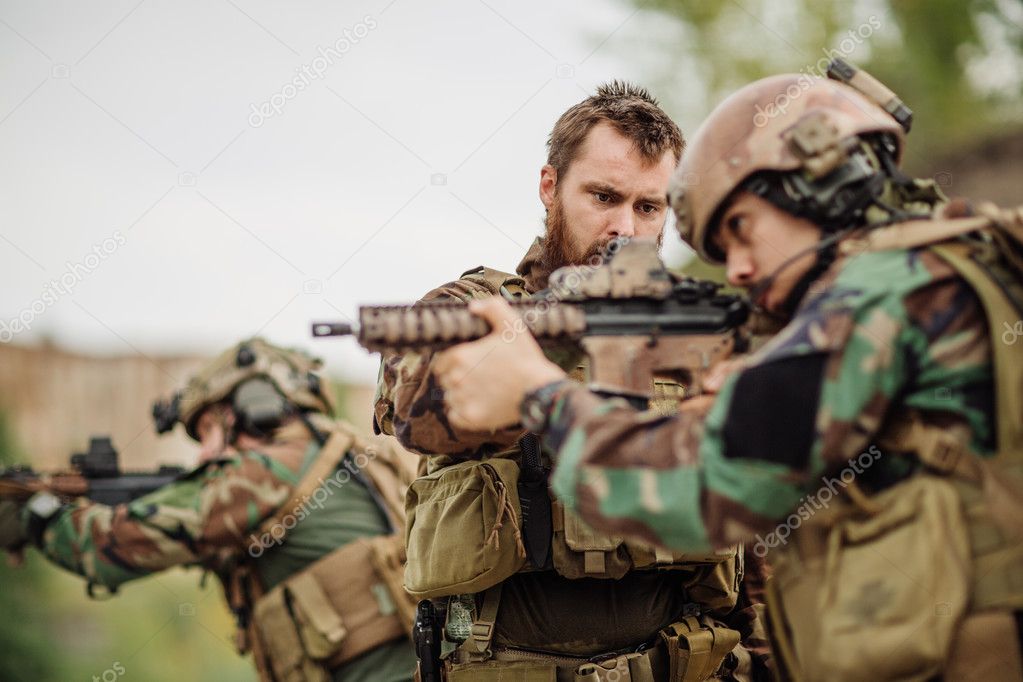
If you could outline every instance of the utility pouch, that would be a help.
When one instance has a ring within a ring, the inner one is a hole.
[[[481,663],[449,664],[445,674],[446,682],[557,682],[557,665],[545,663],[489,661]]]
[[[717,556],[717,562],[696,565],[693,578],[684,583],[689,600],[701,605],[701,610],[722,613],[728,613],[735,607],[744,575],[744,549],[740,544],[721,551],[720,554],[698,557],[705,560]],[[687,560],[690,555],[683,555]]]
[[[553,534],[552,539],[552,551],[554,568],[562,576],[570,579],[585,578],[619,579],[632,569],[632,561],[624,546],[622,538],[609,535],[592,529],[577,515],[555,501],[552,505]]]
[[[326,680],[328,672],[385,643],[410,634],[413,603],[407,593],[393,591],[401,569],[393,567],[402,557],[396,551],[402,541],[398,535],[358,539],[332,552],[276,586],[256,602],[253,609],[253,623],[269,657],[276,677],[280,680]]]
[[[254,607],[253,616],[257,632],[269,657],[275,680],[282,682],[301,682],[308,680],[315,682],[326,682],[330,679],[327,670],[319,663],[311,658],[306,651],[296,622],[293,618],[289,595],[283,584],[276,587],[261,598]]]
[[[394,606],[394,613],[411,641],[413,627],[417,614],[417,603],[404,588],[403,583],[406,555],[403,535],[387,535],[374,537],[367,540],[369,546],[371,562],[379,582],[370,589],[376,591],[377,602],[386,604],[389,600]],[[390,610],[385,606],[384,610]]]
[[[741,558],[737,558],[738,548],[734,546],[721,551],[692,554],[677,553],[608,534],[593,529],[578,516],[556,501],[552,501],[553,538],[552,545],[554,568],[562,576],[571,579],[585,578],[620,579],[631,570],[685,570],[699,575],[699,579],[693,583],[707,582],[706,595],[727,609],[731,608],[737,595],[737,575],[741,581]]]
[[[968,531],[960,497],[950,480],[921,473],[870,498],[849,491],[856,503],[838,502],[804,522],[785,547],[771,555],[774,572],[770,594],[774,596],[768,610],[780,607],[786,622],[774,629],[780,653],[789,652],[785,664],[799,680],[836,679],[866,682],[881,679],[926,680],[940,672],[967,605],[972,574]]]
[[[649,652],[639,652],[621,655],[605,660],[582,664],[576,670],[574,676],[574,682],[654,682],[655,679]]]
[[[341,643],[348,633],[339,615],[333,608],[326,594],[311,574],[303,573],[288,581],[285,590],[290,599],[291,610],[303,648],[312,659],[320,661],[329,659],[339,651]]]
[[[740,633],[706,615],[688,616],[662,630],[660,636],[669,656],[670,670],[668,679],[672,682],[697,682],[710,679],[715,675],[727,656],[740,641]]]
[[[470,460],[440,469],[413,482],[406,496],[406,541],[408,560],[405,571],[405,589],[417,599],[429,599],[459,594],[480,592],[504,581],[524,566],[526,556],[520,527],[521,511],[518,494],[519,466],[513,460],[495,457],[484,461]]]

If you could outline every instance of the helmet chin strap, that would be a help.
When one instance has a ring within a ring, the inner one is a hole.
[[[792,316],[811,285],[834,263],[837,254],[836,249],[837,243],[854,232],[863,229],[873,229],[889,224],[915,218],[928,217],[924,215],[912,214],[875,199],[875,203],[886,210],[890,216],[889,221],[868,226],[855,226],[832,233],[812,246],[798,252],[781,263],[772,273],[755,284],[749,291],[748,297],[754,302],[770,287],[783,271],[808,253],[816,253],[815,262],[807,272],[803,274],[786,297],[781,306],[783,315],[788,317]]]
[[[751,300],[756,301],[774,282],[782,272],[808,253],[816,253],[815,263],[798,281],[782,303],[782,314],[787,317],[792,316],[811,285],[832,265],[836,257],[836,244],[848,235],[860,229],[871,230],[894,223],[928,216],[908,212],[897,206],[890,205],[877,196],[871,196],[869,202],[885,211],[888,217],[885,221],[867,225],[859,224],[837,230],[827,229],[828,235],[812,246],[798,252],[784,261],[770,274],[750,289],[749,296]],[[759,194],[784,210],[800,217],[814,218],[793,210],[791,206],[778,201],[778,195]]]
[[[815,262],[807,272],[802,275],[786,298],[782,305],[783,315],[791,316],[813,282],[821,276],[831,265],[834,261],[836,253],[835,247],[838,241],[859,228],[854,227],[833,233],[811,246],[799,251],[782,262],[773,272],[762,279],[749,289],[748,297],[754,302],[768,289],[782,273],[796,262],[808,254],[816,254]]]

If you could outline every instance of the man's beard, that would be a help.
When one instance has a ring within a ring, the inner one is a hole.
[[[614,249],[608,247],[615,238],[599,239],[588,245],[580,245],[573,239],[568,227],[561,196],[556,193],[551,207],[548,211],[545,222],[546,230],[536,272],[542,285],[546,288],[549,275],[559,268],[569,265],[588,265],[596,267],[603,263],[605,259],[613,254]],[[658,235],[657,244],[659,249],[663,240],[663,231]]]
[[[539,261],[539,270],[544,282],[553,271],[567,265],[582,264],[595,255],[602,253],[609,240],[599,240],[583,248],[576,244],[569,232],[561,197],[556,194],[546,217],[546,229]]]

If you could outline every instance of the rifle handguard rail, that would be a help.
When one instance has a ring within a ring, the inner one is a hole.
[[[451,302],[420,303],[412,308],[402,305],[365,307],[360,309],[360,322],[358,336],[360,344],[372,351],[416,349],[440,344],[445,345],[476,340],[491,332],[487,322],[470,312],[464,304]],[[579,338],[586,329],[586,317],[581,309],[569,303],[554,304],[544,301],[510,301],[511,306],[520,313],[523,327],[510,328],[511,332],[527,331],[538,339],[549,340]]]

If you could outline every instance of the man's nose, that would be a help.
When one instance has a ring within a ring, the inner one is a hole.
[[[636,233],[636,229],[635,216],[631,206],[623,204],[611,215],[611,220],[607,228],[608,235],[613,238],[616,237],[633,237]]]
[[[726,278],[730,285],[736,287],[743,287],[748,286],[753,282],[754,269],[752,259],[746,254],[739,252],[731,252],[727,254],[726,265]]]

